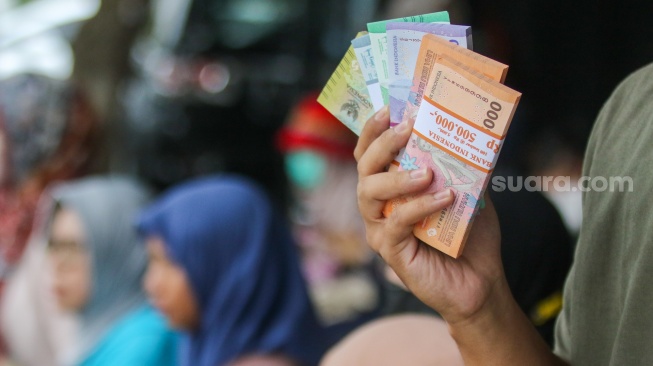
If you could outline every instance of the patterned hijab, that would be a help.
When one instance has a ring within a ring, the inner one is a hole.
[[[186,333],[182,348],[182,365],[203,366],[221,366],[249,354],[282,354],[308,365],[316,365],[325,347],[319,339],[321,332],[315,319],[289,229],[281,214],[273,209],[268,198],[259,187],[244,178],[233,176],[213,176],[192,181],[172,189],[146,211],[140,218],[139,228],[144,235],[161,237],[165,243],[168,254],[187,274],[200,308],[201,324],[197,331]]]
[[[93,155],[98,124],[86,100],[74,86],[69,83],[33,74],[23,74],[0,81],[0,233],[0,279],[4,278],[15,262],[19,259],[32,227],[34,211],[39,197],[46,186],[53,182],[78,177],[88,171]]]

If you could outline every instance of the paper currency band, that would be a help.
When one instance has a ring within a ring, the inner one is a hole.
[[[464,123],[471,127],[480,131],[496,139],[502,140],[506,137],[495,133],[487,129],[482,128],[482,127],[475,124],[458,114],[445,107],[426,96],[424,96],[423,99],[435,107],[454,117],[459,121]]]
[[[413,131],[417,135],[425,141],[462,162],[485,173],[490,173],[493,169],[504,137],[496,138],[494,133],[478,127],[474,123],[447,109],[429,98],[425,97],[420,109]],[[463,131],[467,133],[467,137],[461,138],[457,131]],[[443,130],[445,123],[449,127],[447,131]],[[438,120],[442,120],[442,126],[436,124]],[[467,139],[470,135],[474,136],[472,140]],[[437,120],[432,117],[437,115]]]

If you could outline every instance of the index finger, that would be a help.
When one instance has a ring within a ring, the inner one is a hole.
[[[386,130],[389,128],[390,117],[389,114],[389,107],[386,105],[366,122],[360,135],[354,153],[355,161],[359,161],[362,156],[367,150],[371,143],[377,138]]]

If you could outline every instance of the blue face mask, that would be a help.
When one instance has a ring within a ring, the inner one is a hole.
[[[322,154],[309,150],[299,150],[287,154],[285,157],[285,166],[286,172],[291,182],[295,185],[303,189],[311,189],[317,187],[323,181],[327,167],[327,160]]]

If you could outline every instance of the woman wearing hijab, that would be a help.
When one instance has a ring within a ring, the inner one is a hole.
[[[357,140],[357,136],[317,102],[318,92],[308,92],[293,106],[285,123],[276,136],[277,147],[284,155],[285,166],[293,198],[290,212],[293,233],[301,250],[303,266],[319,318],[323,322],[340,328],[344,333],[376,316],[380,306],[379,283],[373,263],[373,252],[367,245],[364,225],[357,206],[356,191],[358,172],[353,153]]]
[[[64,364],[85,366],[174,365],[176,344],[175,336],[166,328],[164,319],[148,305],[141,289],[141,283],[146,264],[147,256],[133,225],[134,216],[148,202],[148,192],[135,182],[125,178],[103,178],[95,177],[56,187],[51,192],[52,199],[49,230],[48,257],[52,272],[52,285],[56,301],[63,310],[75,313],[79,320],[79,329],[76,346],[72,347]]]
[[[42,267],[45,260],[45,247],[43,243],[42,224],[37,218],[37,203],[45,187],[56,181],[64,181],[76,178],[88,173],[97,162],[99,123],[83,93],[71,81],[59,81],[40,75],[27,73],[14,76],[0,81],[0,299],[3,303],[0,324],[2,339],[12,356],[19,364],[45,366],[56,365],[55,350],[59,348],[58,343],[65,343],[70,337],[73,321],[57,313],[48,297],[42,277]],[[52,344],[45,336],[52,332],[57,332],[56,343]]]
[[[3,280],[20,258],[31,232],[34,210],[44,188],[53,182],[77,178],[88,172],[96,161],[99,124],[84,94],[72,82],[55,80],[41,75],[31,74],[21,74],[0,81],[0,280]]]
[[[150,263],[146,276],[145,287],[153,303],[166,317],[171,325],[184,331],[181,349],[181,365],[204,366],[245,365],[316,365],[326,347],[320,339],[321,333],[309,300],[292,239],[287,224],[260,188],[245,178],[234,176],[215,176],[192,181],[174,188],[142,214],[139,225],[140,230],[147,239]]]

